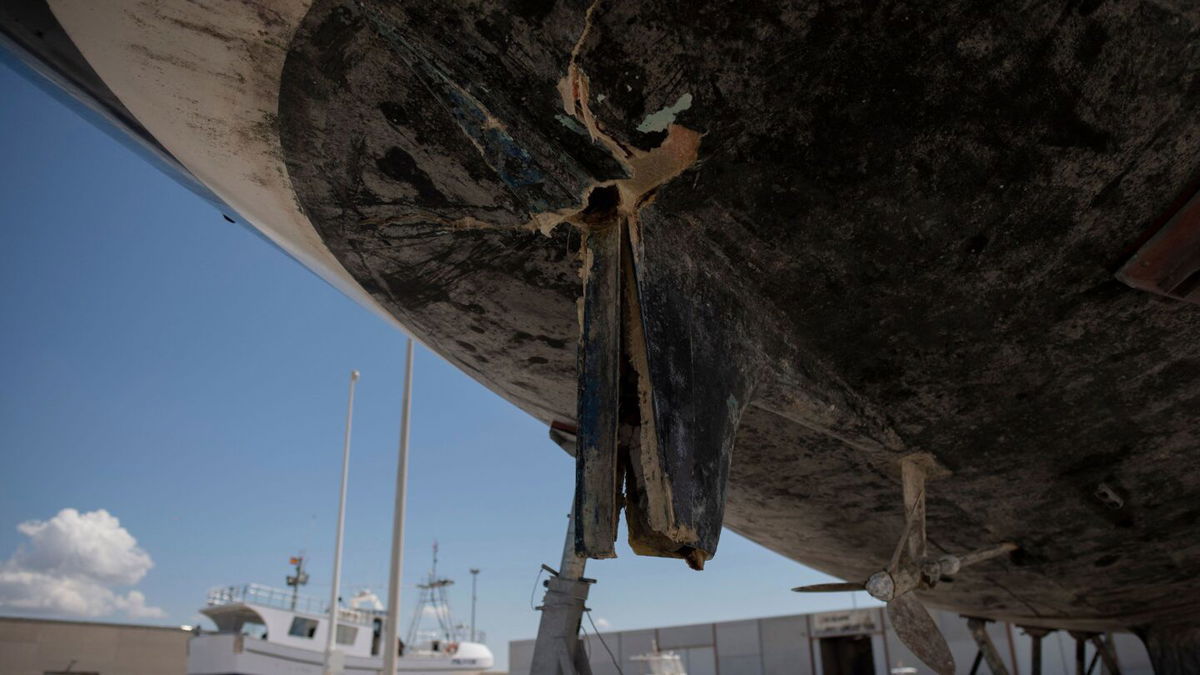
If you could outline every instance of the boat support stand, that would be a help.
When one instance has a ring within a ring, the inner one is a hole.
[[[1092,675],[1098,660],[1103,660],[1106,672],[1112,675],[1121,675],[1119,665],[1109,643],[1098,633],[1075,631],[1068,631],[1076,643],[1075,657],[1077,675]],[[1095,651],[1090,662],[1085,667],[1086,645],[1089,641],[1093,644]]]
[[[544,582],[546,589],[542,604],[538,609],[542,612],[530,670],[530,675],[592,675],[588,659],[579,637],[583,612],[587,611],[586,602],[590,587],[596,580],[584,578],[587,558],[576,553],[576,513],[573,507],[568,523],[559,569],[555,570],[545,565],[541,567],[552,576]],[[550,427],[549,437],[571,456],[577,454],[577,430],[573,425],[557,422]]]
[[[977,652],[970,671],[970,675],[976,675],[985,660],[992,675],[1009,675],[1008,670],[1004,663],[1002,658],[987,632],[986,625],[990,620],[977,617],[963,616],[967,619],[968,629],[977,646]]]
[[[582,577],[587,559],[575,553],[575,517],[573,512],[570,518],[560,566],[558,570],[542,565],[551,576],[545,583],[546,591],[542,605],[538,609],[542,612],[530,670],[531,675],[591,675],[588,658],[579,638],[580,626],[590,586],[596,581]]]

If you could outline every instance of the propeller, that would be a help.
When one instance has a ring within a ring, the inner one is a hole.
[[[873,597],[886,603],[887,614],[898,637],[914,655],[940,675],[953,675],[955,670],[954,660],[944,636],[928,611],[911,591],[931,589],[944,577],[952,576],[965,567],[1011,552],[1018,547],[1009,542],[959,556],[949,554],[936,557],[928,557],[925,524],[925,467],[919,458],[907,458],[901,462],[906,521],[898,543],[886,568],[873,574],[864,582],[825,583],[792,588],[797,592],[829,592],[866,591]]]

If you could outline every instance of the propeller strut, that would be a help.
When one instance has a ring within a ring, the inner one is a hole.
[[[792,588],[798,592],[837,592],[865,590],[873,597],[886,603],[888,617],[897,635],[913,654],[939,675],[953,675],[955,668],[954,660],[944,636],[928,611],[911,591],[932,589],[942,578],[954,575],[964,568],[1012,552],[1018,548],[1017,544],[1007,543],[980,549],[960,556],[951,554],[934,557],[927,554],[925,507],[925,481],[931,473],[937,471],[935,460],[929,455],[919,454],[901,459],[901,477],[906,518],[900,537],[886,568],[873,574],[864,583],[846,582],[816,584]]]

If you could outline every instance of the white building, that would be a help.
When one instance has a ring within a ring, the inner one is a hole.
[[[585,644],[594,675],[619,675],[612,659],[618,660],[623,675],[642,675],[645,665],[631,658],[651,651],[654,645],[681,654],[687,675],[911,675],[932,672],[913,657],[887,626],[883,608],[860,609],[602,633],[588,636]],[[1017,626],[1005,623],[989,623],[988,633],[1012,675],[1027,675],[1031,672],[1032,642]],[[967,629],[966,620],[953,613],[932,612],[951,647],[960,673],[969,673],[978,649]],[[1043,675],[1074,675],[1075,641],[1061,630],[1043,638]],[[1149,658],[1139,639],[1131,634],[1111,634],[1111,640],[1123,675],[1153,675]],[[509,675],[528,675],[535,641],[522,639],[509,643]],[[1088,644],[1086,657],[1090,663],[1095,650]],[[986,662],[981,664],[977,673],[989,674]],[[1108,673],[1099,662],[1092,673]]]

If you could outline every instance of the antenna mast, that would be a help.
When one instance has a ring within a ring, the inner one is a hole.
[[[472,568],[469,570],[472,577],[471,614],[470,629],[470,642],[476,642],[476,613],[477,579],[480,569],[476,568]]]
[[[446,640],[453,642],[458,641],[458,633],[452,619],[447,592],[448,587],[454,584],[453,580],[446,578],[439,578],[436,573],[437,555],[437,544],[435,540],[433,548],[433,565],[426,583],[417,585],[421,593],[408,634],[408,643],[416,644],[419,638],[421,621],[426,606],[431,606],[438,621],[438,628]]]
[[[290,558],[290,563],[295,566],[295,574],[287,576],[286,581],[287,585],[292,587],[291,610],[295,610],[297,602],[299,586],[307,584],[309,578],[308,574],[304,571],[304,557],[302,553],[301,555]]]
[[[344,655],[336,649],[335,643],[338,623],[339,587],[343,546],[346,497],[355,387],[360,375],[359,371],[355,370],[350,373],[349,393],[343,449],[343,459],[333,573],[330,605],[329,610],[330,618],[326,643],[324,670],[325,675],[341,675],[344,665]]]

